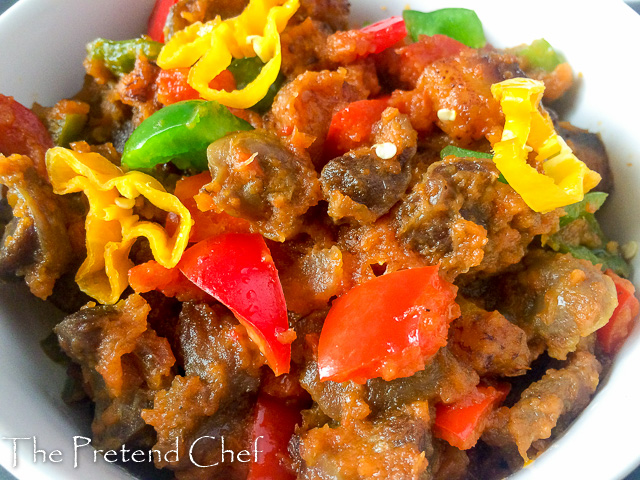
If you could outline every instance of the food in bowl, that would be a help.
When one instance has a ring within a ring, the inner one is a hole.
[[[70,314],[55,329],[56,339],[70,360],[70,400],[90,399],[95,405],[92,442],[101,449],[150,449],[152,461],[182,478],[203,474],[203,466],[220,462],[224,447],[239,457],[205,471],[222,478],[276,476],[367,478],[502,477],[537,455],[588,403],[602,371],[625,337],[638,308],[619,247],[605,238],[593,214],[602,204],[611,181],[606,155],[597,136],[555,119],[546,104],[560,97],[572,84],[571,68],[544,41],[506,51],[485,46],[478,19],[469,11],[414,12],[348,32],[346,5],[253,2],[245,11],[242,3],[197,10],[204,3],[178,2],[167,15],[154,12],[149,33],[166,44],[144,38],[120,43],[99,39],[88,46],[86,87],[75,97],[31,112],[7,97],[1,99],[6,118],[2,180],[10,209],[3,243],[4,273],[22,275],[35,295],[48,298]]]

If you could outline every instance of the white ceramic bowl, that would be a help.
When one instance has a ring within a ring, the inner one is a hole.
[[[475,9],[483,22],[488,40],[498,47],[512,46],[542,37],[561,50],[581,77],[575,101],[565,116],[576,125],[602,134],[615,172],[616,189],[607,206],[605,225],[610,235],[621,241],[640,240],[640,121],[640,90],[637,83],[640,78],[640,18],[620,1],[510,0],[475,2],[471,1],[411,0],[410,8],[427,11],[454,4]],[[20,479],[131,478],[130,473],[99,458],[95,463],[89,449],[81,449],[78,468],[74,468],[73,436],[88,435],[89,414],[68,407],[59,399],[66,372],[46,358],[39,346],[57,317],[56,310],[31,296],[21,285],[1,285],[0,290],[0,448],[0,464]],[[48,106],[82,87],[84,44],[98,36],[116,39],[132,38],[143,32],[153,0],[21,0],[0,18],[0,92],[29,105],[34,101]],[[640,462],[640,417],[637,406],[640,390],[637,368],[640,363],[640,335],[637,328],[617,358],[614,367],[590,405],[564,436],[530,466],[513,476],[519,480],[545,478],[620,479]],[[402,12],[408,0],[351,0],[354,21],[374,20]],[[13,442],[5,438],[36,436],[38,449],[61,451],[62,463],[42,462],[42,453],[34,464],[32,441],[17,441],[17,467],[13,468]]]

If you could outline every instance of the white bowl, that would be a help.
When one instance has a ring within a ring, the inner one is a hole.
[[[635,59],[640,50],[640,17],[620,1],[560,1],[556,0],[518,1],[501,0],[484,2],[456,1],[456,5],[475,9],[482,21],[489,41],[499,47],[513,46],[543,37],[564,53],[576,71],[581,74],[575,103],[565,117],[578,126],[602,133],[615,174],[616,187],[605,211],[605,229],[619,241],[640,240],[640,141],[638,116],[640,111],[640,65]],[[73,436],[88,436],[89,414],[68,407],[59,399],[66,372],[43,355],[38,342],[46,336],[58,315],[52,307],[34,298],[21,285],[2,285],[0,292],[0,400],[0,464],[20,479],[119,478],[133,478],[128,472],[101,459],[95,461],[89,449],[81,449],[78,468],[74,468]],[[134,37],[143,32],[153,0],[22,0],[0,17],[0,92],[28,105],[35,101],[47,105],[74,94],[82,85],[84,44],[98,36],[121,39]],[[566,434],[530,466],[515,475],[513,479],[553,478],[620,479],[640,462],[640,446],[637,441],[640,423],[637,407],[640,389],[636,366],[640,365],[640,332],[636,329],[618,356],[600,391]],[[374,20],[402,12],[408,0],[351,0],[354,21]],[[42,453],[34,463],[32,440],[17,440],[17,467],[13,467],[13,441],[6,438],[36,436],[38,450],[61,450],[62,463],[42,462]],[[411,0],[410,8],[427,11],[454,4],[443,0]]]

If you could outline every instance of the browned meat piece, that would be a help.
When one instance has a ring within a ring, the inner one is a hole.
[[[360,284],[383,273],[389,273],[406,268],[413,268],[428,265],[427,261],[420,255],[402,243],[396,236],[394,227],[390,222],[387,215],[372,224],[354,228],[343,228],[338,239],[338,244],[343,254],[345,273],[350,279],[350,283]]]
[[[56,280],[52,294],[46,299],[64,313],[69,314],[77,312],[82,306],[94,300],[79,289],[79,287],[75,281],[75,272],[71,271],[64,274]]]
[[[507,448],[515,443],[522,458],[526,461],[532,445],[539,440],[549,439],[560,421],[565,426],[587,405],[598,384],[601,365],[592,353],[580,351],[571,356],[565,367],[558,369],[549,369],[542,379],[530,385],[522,394],[519,401],[509,409],[505,407],[498,411],[492,422],[483,435],[483,440],[493,445]],[[546,441],[539,445],[543,449],[546,445]]]
[[[423,255],[431,265],[440,263],[444,273],[452,278],[468,272],[496,273],[508,266],[519,262],[526,252],[527,247],[536,235],[551,233],[557,231],[559,215],[557,211],[541,214],[532,211],[511,187],[497,180],[499,173],[492,160],[464,158],[448,158],[432,164],[424,175],[422,181],[414,186],[411,192],[400,205],[395,214],[395,222],[398,236],[412,248]]]
[[[241,326],[230,311],[221,306],[211,307],[205,304],[185,303],[181,312],[178,329],[185,372],[188,376],[196,376],[208,383],[217,383],[222,377],[230,380],[228,395],[234,397],[246,392],[256,391],[259,383],[259,370],[265,361],[256,346],[250,339],[245,328]]]
[[[164,455],[154,457],[156,467],[172,469],[179,480],[203,480],[207,479],[232,480],[246,479],[247,463],[229,462],[228,453],[225,464],[221,462],[221,440],[224,435],[225,448],[237,452],[249,448],[248,443],[247,421],[251,411],[252,404],[247,397],[228,398],[228,392],[222,383],[207,383],[197,376],[176,376],[169,389],[157,392],[152,409],[144,410],[142,416],[145,422],[156,429],[158,440],[153,447]],[[172,452],[165,458],[166,453],[177,448],[178,452],[177,459]],[[197,465],[213,465],[220,464],[209,468],[198,467]],[[208,435],[215,438],[203,438]]]
[[[178,327],[185,376],[176,376],[169,389],[160,391],[156,394],[153,407],[141,413],[145,422],[154,427],[157,434],[157,442],[153,448],[165,453],[178,448],[179,454],[177,462],[167,462],[163,459],[155,459],[156,466],[170,468],[176,472],[176,477],[182,479],[201,478],[206,472],[208,478],[244,478],[241,473],[246,465],[232,464],[221,464],[220,468],[203,470],[190,461],[188,453],[193,443],[205,435],[219,436],[226,433],[227,449],[229,445],[239,447],[236,451],[248,448],[243,444],[246,434],[246,417],[250,414],[253,396],[257,390],[260,382],[260,368],[264,363],[264,359],[250,339],[246,331],[226,308],[221,306],[211,307],[205,304],[184,303]],[[211,444],[206,448],[206,442],[198,442],[194,450],[194,457],[199,464],[214,464],[213,455],[220,459],[219,441],[214,449]]]
[[[281,34],[282,56],[282,62],[281,71],[287,78],[292,79],[309,70],[320,70],[328,68],[327,62],[323,58],[323,50],[329,31],[328,27],[324,23],[308,18],[300,24],[288,26]]]
[[[304,20],[307,16],[315,20],[326,23],[333,31],[346,29],[349,23],[349,4],[348,0],[300,0],[300,6],[293,19],[294,22]]]
[[[403,406],[412,402],[421,401],[452,403],[467,395],[479,382],[479,377],[472,369],[461,363],[445,348],[441,348],[434,358],[420,371],[411,376],[389,381],[385,381],[379,378],[371,379],[364,386],[350,381],[344,382],[320,381],[316,360],[312,358],[306,362],[300,378],[300,383],[304,389],[308,391],[322,412],[330,418],[343,424],[367,418],[372,411],[377,415]]]
[[[460,450],[457,448],[449,445],[445,442],[440,442],[440,453],[437,458],[438,462],[434,472],[433,480],[461,480],[466,477],[467,469],[470,463],[470,461],[466,451]]]
[[[368,402],[376,412],[384,411],[393,408],[398,408],[406,403],[425,400],[435,403],[439,402],[448,403],[456,402],[473,390],[479,382],[479,377],[472,369],[458,361],[451,353],[447,347],[443,347],[438,352],[429,362],[424,370],[417,372],[411,377],[401,378],[387,382],[378,378],[367,381],[368,395]]]
[[[416,151],[417,135],[406,116],[401,114],[395,108],[388,108],[383,112],[381,120],[375,124],[373,132],[373,146],[365,146],[351,151],[340,157],[329,161],[322,170],[321,181],[325,198],[329,203],[328,215],[335,221],[352,220],[362,224],[371,223],[389,211],[405,193],[411,177],[410,162]]]
[[[4,185],[3,194],[12,210],[13,217],[2,229],[3,234],[0,249],[0,276],[7,278],[16,275],[24,278],[32,293],[43,300],[51,295],[56,280],[69,269],[72,258],[72,250],[65,223],[66,219],[59,199],[54,194],[50,185],[39,175],[30,159],[21,155],[14,155],[7,157],[0,155],[0,185]]]
[[[610,318],[617,303],[616,291],[612,280],[597,267],[587,261],[578,259],[569,254],[557,254],[536,249],[524,258],[522,271],[507,276],[501,280],[498,309],[526,332],[530,344],[541,343],[548,348],[548,353],[552,358],[565,359],[568,353],[575,351],[580,339],[589,335],[606,323]]]
[[[140,123],[158,110],[162,105],[157,101],[155,92],[156,92],[155,80],[160,70],[161,69],[143,57],[137,57],[134,69],[120,78],[115,88],[121,102],[132,107],[132,122],[133,128],[136,128]]]
[[[321,199],[320,185],[317,174],[308,158],[296,156],[287,149],[278,137],[264,130],[254,130],[226,136],[210,145],[207,154],[212,181],[202,189],[210,196],[218,211],[223,211],[231,215],[243,218],[251,222],[251,228],[272,240],[281,242],[296,234],[301,222],[301,216]]]
[[[195,462],[199,465],[219,465],[209,468],[194,467],[188,456],[175,471],[176,480],[246,480],[251,463],[243,463],[237,460],[237,456],[232,463],[229,450],[236,454],[245,450],[253,453],[249,430],[252,419],[254,403],[252,399],[243,397],[225,405],[212,416],[206,418],[193,435],[192,439],[202,439],[193,448],[192,455]],[[222,438],[224,438],[224,463],[220,463],[223,457],[222,444]],[[265,446],[265,442],[259,445]]]
[[[406,406],[403,412],[399,412],[371,421],[355,421],[332,428],[328,425],[306,431],[301,429],[290,445],[299,479],[326,479],[330,478],[356,480],[365,479],[424,480],[431,477],[427,469],[433,450],[431,443],[429,407],[425,401]]]
[[[300,378],[300,384],[311,396],[324,414],[333,419],[343,423],[366,418],[371,412],[366,400],[366,389],[364,385],[350,381],[344,382],[320,381],[317,362],[313,360],[306,363]]]
[[[101,62],[95,61],[85,65],[87,72],[82,90],[76,95],[75,99],[89,104],[90,108],[88,122],[85,130],[86,140],[92,144],[101,144],[112,141],[118,152],[122,152],[125,142],[133,132],[133,124],[131,120],[131,107],[122,103],[116,89],[117,84]],[[106,79],[91,69],[96,65],[100,66],[109,74]]]
[[[429,97],[424,95],[416,95],[414,91],[394,90],[389,101],[389,105],[395,107],[402,113],[409,117],[412,127],[423,136],[432,132],[437,117],[437,113],[434,109],[433,103]]]
[[[183,459],[188,456],[191,435],[196,432],[201,423],[218,411],[221,401],[225,394],[225,389],[215,384],[207,384],[197,376],[182,376],[176,375],[170,387],[157,393],[154,400],[152,409],[145,410],[141,413],[145,423],[154,427],[157,433],[157,442],[153,448],[165,453],[176,448],[176,441],[178,450],[178,458]],[[157,467],[179,467],[176,462],[165,461],[164,455],[154,460]]]
[[[610,193],[614,187],[613,175],[610,167],[607,153],[604,145],[599,135],[579,128],[572,125],[568,122],[560,122],[556,124],[556,131],[567,143],[572,149],[577,157],[587,165],[591,169],[601,174],[602,180],[595,189],[596,190]]]
[[[531,356],[527,343],[527,336],[521,328],[510,322],[497,311],[488,312],[463,299],[459,296],[456,302],[460,305],[463,315],[452,323],[449,330],[449,347],[452,353],[460,360],[469,365],[481,376],[493,375],[498,376],[516,376],[524,374],[528,370]]]
[[[317,360],[317,347],[322,323],[327,312],[315,312],[295,324],[297,339],[293,344],[292,359],[303,365],[300,374],[300,386],[310,394],[318,411],[336,421],[349,422],[366,418],[371,412],[366,400],[366,386],[350,381],[344,382],[320,381]]]
[[[441,52],[442,46],[432,46],[430,38],[424,37],[418,42],[384,54],[381,58],[386,80],[405,90],[393,92],[391,104],[410,116],[414,128],[420,132],[429,132],[434,122],[460,146],[470,146],[475,141],[500,133],[504,120],[499,106],[490,92],[491,84],[510,78],[523,75],[513,57],[499,55],[494,52],[478,52],[471,49],[448,46]],[[442,109],[455,111],[455,118],[451,120],[438,119],[436,112]]]
[[[444,109],[455,111],[454,120],[437,120],[436,124],[460,146],[469,145],[476,140],[500,133],[505,121],[499,105],[490,92],[491,85],[512,76],[513,72],[507,69],[501,58],[483,54],[473,50],[463,51],[460,55],[436,61],[425,69],[418,82],[415,93],[429,95],[436,111]],[[515,70],[518,64],[513,63]]]
[[[179,322],[179,315],[183,304],[173,297],[168,297],[158,291],[154,290],[141,295],[148,303],[151,308],[147,320],[150,326],[158,335],[167,339],[176,358],[176,365],[182,367],[183,361],[181,356],[179,334],[178,330]]]
[[[339,247],[331,244],[316,244],[312,241],[304,241],[297,238],[283,243],[269,245],[279,276],[285,297],[288,310],[301,315],[307,315],[312,311],[327,306],[332,297],[341,295],[348,287],[348,279],[345,274],[343,254]]]
[[[307,148],[316,167],[324,165],[322,155],[323,146],[333,114],[351,102],[364,99],[380,91],[375,70],[371,64],[349,66],[349,68],[340,68],[336,71],[325,70],[318,72],[308,71],[300,75],[281,89],[276,96],[268,119],[269,129],[285,136],[299,132],[312,137],[313,143]]]
[[[167,341],[148,328],[147,317],[149,306],[143,298],[137,295],[133,295],[113,306],[89,306],[65,318],[54,330],[65,353],[81,367],[87,393],[96,404],[94,420],[92,426],[95,443],[102,448],[116,448],[133,439],[150,439],[140,416],[142,409],[151,407],[155,390],[166,387],[170,381],[175,360]]]
[[[140,414],[144,409],[152,407],[155,392],[147,389],[133,389],[116,398],[109,398],[103,395],[98,395],[92,398],[95,403],[94,419],[92,425],[93,441],[98,449],[117,449],[125,444],[129,447],[134,446],[147,449],[152,447],[155,435],[152,428],[144,423]]]
[[[379,71],[384,73],[383,81],[390,86],[391,90],[397,89],[408,90],[415,89],[419,79],[425,69],[437,60],[457,56],[462,50],[469,50],[466,46],[454,40],[440,36],[431,36],[421,35],[418,40],[399,47],[386,49],[377,56],[376,61]]]
[[[164,29],[165,37],[165,42],[169,39],[177,32],[196,22],[206,22],[213,19],[218,15],[223,19],[234,17],[240,14],[249,2],[246,0],[179,0],[170,10]]]

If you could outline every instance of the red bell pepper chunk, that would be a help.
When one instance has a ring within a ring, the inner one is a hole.
[[[290,467],[290,459],[288,453],[288,444],[295,431],[295,426],[301,422],[300,409],[289,406],[284,401],[263,393],[258,397],[252,429],[252,448],[255,456],[251,459],[250,468],[247,480],[295,480],[296,476]]]
[[[45,154],[48,148],[52,148],[54,144],[48,131],[39,119],[32,111],[10,97],[0,94],[0,153],[6,156],[13,154],[27,155],[33,162],[37,171],[43,178],[48,179],[45,161]]]
[[[187,83],[189,68],[175,68],[177,69],[161,70],[155,80],[156,86],[156,94],[159,102],[166,106],[180,101],[196,99],[200,98],[200,94]]]
[[[330,159],[341,155],[368,142],[371,138],[373,125],[381,118],[382,112],[388,107],[388,97],[383,98],[364,100],[353,102],[334,114],[331,121],[325,143],[325,157]]]
[[[211,177],[210,172],[206,171],[199,174],[183,178],[177,182],[174,194],[190,212],[194,223],[191,230],[189,241],[195,243],[216,235],[224,233],[242,233],[249,232],[249,222],[241,218],[234,217],[224,212],[206,211],[202,211],[198,208],[194,197],[198,194],[203,186],[211,182]],[[180,220],[179,216],[173,213],[169,213],[167,217],[165,227],[169,235],[173,234],[177,228]]]
[[[635,296],[635,288],[630,281],[620,277],[609,269],[604,273],[612,278],[615,284],[618,298],[618,304],[607,324],[597,330],[597,338],[603,350],[607,354],[615,354],[628,336],[640,312],[640,303]]]
[[[372,53],[379,53],[395,44],[407,36],[407,31],[402,16],[392,16],[392,17],[376,22],[360,29],[361,32],[371,35],[371,42],[374,47]]]
[[[271,254],[262,236],[258,234],[240,233],[227,233],[201,241],[185,251],[178,266],[189,280],[227,306],[247,329],[249,335],[258,346],[276,375],[290,372],[291,342],[295,336],[288,326],[287,310],[283,292]]]
[[[504,384],[496,387],[479,385],[471,394],[459,401],[452,404],[436,404],[436,415],[433,430],[435,436],[447,441],[451,445],[462,450],[472,448],[477,442],[483,431],[488,417],[497,406],[504,401],[510,389],[510,385]]]
[[[189,68],[177,68],[175,69],[161,70],[155,80],[156,88],[156,95],[159,102],[166,106],[180,101],[191,100],[200,98],[199,93],[188,84],[188,80]],[[225,69],[213,79],[209,84],[210,88],[218,90],[233,91],[236,87],[236,83],[232,73]]]
[[[166,268],[152,260],[145,263],[132,267],[128,273],[128,278],[129,284],[136,293],[145,293],[154,290],[158,290],[168,297],[174,297],[183,302],[188,301],[193,301],[204,302],[214,300],[211,296],[190,282],[178,268]]]
[[[446,345],[449,323],[460,315],[460,310],[455,301],[457,287],[439,277],[437,265],[399,271],[378,277],[353,288],[333,303],[322,328],[318,348],[318,362],[320,379],[340,382],[350,380],[361,383],[371,378],[381,377],[385,380],[409,376],[424,368],[426,360],[434,355],[440,347]]]
[[[157,0],[148,20],[148,34],[154,41],[163,42],[164,44],[164,29],[171,7],[176,4],[179,0]]]

